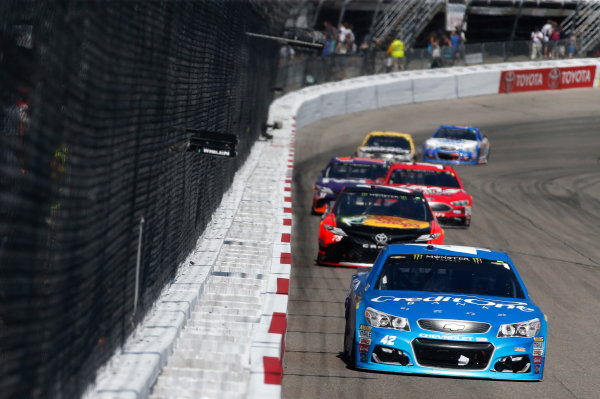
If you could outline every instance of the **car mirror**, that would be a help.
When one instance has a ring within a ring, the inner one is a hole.
[[[375,181],[376,184],[384,184],[385,180],[386,179],[379,177],[381,178],[376,178]]]
[[[329,202],[326,206],[326,208],[322,215],[321,216],[321,220],[323,220],[328,214],[331,210],[333,206],[334,202]]]

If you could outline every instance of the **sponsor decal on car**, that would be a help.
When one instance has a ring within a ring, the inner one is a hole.
[[[427,195],[441,195],[450,196],[463,191],[464,190],[458,189],[445,189],[441,187],[434,186],[416,185],[400,185],[400,187],[406,188],[422,192]]]
[[[517,352],[526,352],[526,348],[522,347],[514,347],[514,351]]]
[[[541,369],[540,365],[535,365],[534,372],[535,374],[539,374],[541,370]]]
[[[360,325],[359,328],[361,330],[371,331],[373,327],[365,325]]]
[[[534,337],[534,341],[537,342],[542,342],[544,341],[544,337]]]
[[[361,352],[365,353],[369,351],[369,345],[359,345],[359,352]]]
[[[533,345],[534,350],[539,349],[543,349],[543,342],[534,342],[534,347]]]
[[[465,306],[465,304],[480,306],[485,309],[496,308],[517,309],[526,312],[533,312],[534,309],[526,307],[527,303],[523,302],[501,301],[493,301],[486,299],[474,297],[465,298],[444,296],[418,297],[409,297],[379,296],[372,299],[371,301],[376,303],[387,302],[399,302],[404,301],[408,304],[411,305],[417,302],[425,302],[433,304],[448,303],[454,303],[457,305]],[[544,338],[540,337],[535,337],[538,338]]]
[[[541,364],[542,360],[542,357],[540,356],[534,356],[534,364]]]
[[[359,337],[362,338],[370,338],[371,336],[371,331],[360,330],[359,333]]]
[[[447,335],[435,334],[419,333],[419,337],[423,338],[441,340],[455,341],[478,342],[488,342],[488,339],[484,337],[476,337],[457,335]]]
[[[341,222],[349,226],[356,225],[361,225],[374,227],[391,228],[423,229],[430,226],[429,222],[403,218],[399,217],[378,215],[364,215],[362,216],[354,216],[341,218]]]
[[[533,352],[534,357],[535,356],[542,356],[543,354],[543,350],[539,349],[535,350]]]

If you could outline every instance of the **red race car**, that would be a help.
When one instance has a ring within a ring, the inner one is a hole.
[[[451,166],[426,163],[397,163],[391,167],[385,180],[385,184],[420,191],[424,194],[435,216],[443,226],[454,226],[469,227],[471,219],[472,196],[465,191],[463,185],[456,172]]]
[[[370,267],[379,253],[386,245],[401,243],[420,243],[443,244],[444,232],[433,215],[429,205],[423,194],[409,189],[377,185],[358,184],[345,187],[334,204],[327,209],[320,224],[318,257],[316,262],[323,265]]]

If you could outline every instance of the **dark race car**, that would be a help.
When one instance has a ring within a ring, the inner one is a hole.
[[[397,163],[391,167],[386,177],[385,184],[417,190],[424,193],[434,214],[442,226],[454,226],[469,227],[471,219],[472,196],[466,192],[456,171],[450,166],[422,163]]]
[[[488,162],[490,148],[490,144],[486,136],[484,136],[478,128],[466,126],[442,125],[433,135],[433,136],[425,141],[422,148],[422,160],[425,162],[430,162],[454,164],[482,164]]]
[[[320,225],[317,262],[322,265],[352,266],[366,267],[371,266],[380,251],[388,244],[418,242],[443,244],[444,233],[432,213],[427,201],[422,193],[402,188],[360,184],[346,187],[340,194],[334,204],[324,215]]]
[[[357,273],[353,276],[350,290],[345,303],[344,355],[355,368],[389,372],[511,380],[539,380],[543,378],[547,340],[547,321],[545,316],[529,297],[528,293],[511,260],[506,253],[470,247],[423,245],[391,245],[382,251],[370,272]]]
[[[378,159],[372,159],[353,157],[335,157],[330,160],[328,164],[321,172],[313,187],[313,199],[312,212],[315,214],[322,214],[329,203],[334,201],[341,190],[347,185],[361,183],[382,183],[390,166],[389,162]]]

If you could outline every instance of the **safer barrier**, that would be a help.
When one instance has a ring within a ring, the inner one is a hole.
[[[494,64],[477,66],[403,72],[368,76],[310,87],[291,93],[277,100],[273,107],[280,103],[288,107],[295,116],[298,128],[305,126],[317,120],[349,113],[398,105],[437,100],[447,100],[465,97],[534,90],[556,90],[583,87],[598,87],[600,59],[586,59]],[[534,77],[521,77],[526,75]]]

